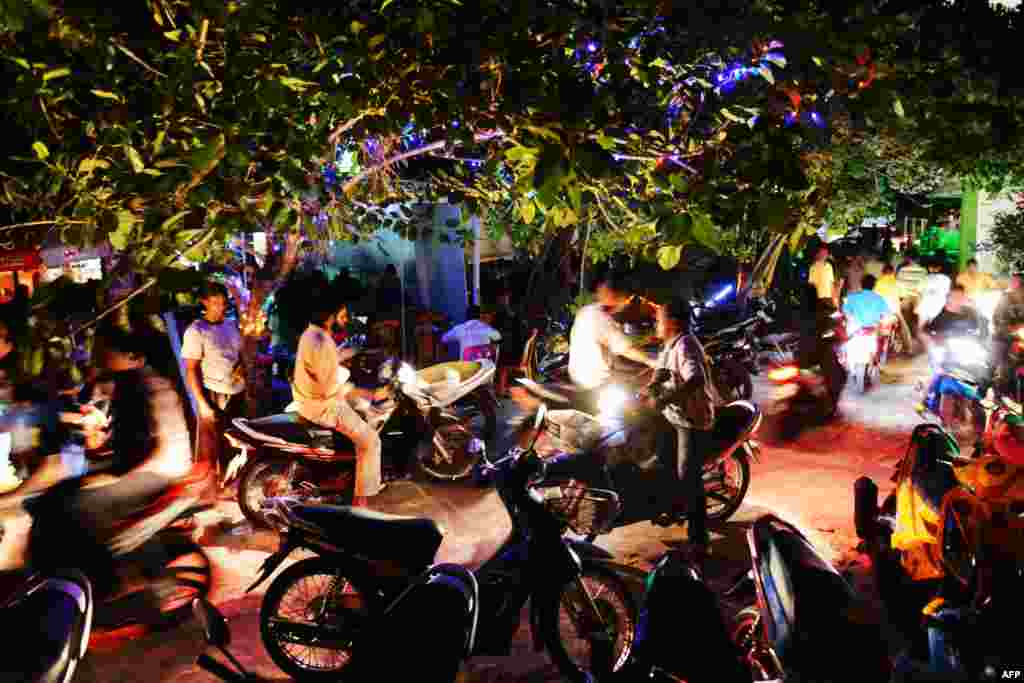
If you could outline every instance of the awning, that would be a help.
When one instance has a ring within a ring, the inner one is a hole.
[[[38,269],[42,262],[38,249],[16,249],[14,250],[0,250],[0,272],[33,270]]]

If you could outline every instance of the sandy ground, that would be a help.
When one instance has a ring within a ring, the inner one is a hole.
[[[799,525],[865,592],[872,589],[854,550],[852,484],[859,475],[871,476],[885,489],[895,461],[903,454],[910,429],[920,421],[913,412],[914,382],[925,370],[919,361],[894,361],[883,377],[882,385],[865,396],[845,395],[839,421],[807,431],[792,444],[765,443],[762,461],[753,466],[751,488],[742,510],[713,536],[713,557],[707,568],[710,585],[723,590],[750,565],[744,532],[752,520],[769,511]],[[265,655],[259,635],[258,612],[264,586],[251,594],[243,593],[267,553],[277,549],[277,534],[232,523],[242,519],[235,503],[225,502],[205,519],[201,539],[213,561],[216,585],[212,598],[230,619],[234,638],[232,650],[245,665],[268,680],[288,680]],[[511,524],[495,493],[462,485],[440,485],[421,482],[403,482],[390,487],[380,508],[403,514],[430,516],[440,522],[447,532],[437,560],[476,566],[489,557],[505,538]],[[170,681],[196,683],[214,680],[194,666],[194,658],[203,649],[198,625],[190,622],[171,631],[119,642],[88,654],[75,680],[81,683],[140,682]],[[685,528],[660,528],[647,522],[618,529],[598,541],[616,556],[615,564],[635,586],[668,544],[685,541]],[[544,654],[531,651],[528,625],[522,624],[510,657],[475,658],[465,665],[472,681],[559,681],[559,676]],[[8,532],[0,549],[0,563],[17,564],[24,520],[7,520]],[[770,389],[761,377],[756,383],[755,398],[764,398]],[[508,414],[527,402],[521,398],[503,407]]]

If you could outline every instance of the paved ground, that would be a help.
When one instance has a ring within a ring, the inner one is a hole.
[[[857,565],[852,520],[852,482],[864,473],[887,486],[891,467],[906,447],[906,434],[919,421],[912,408],[915,399],[913,383],[924,370],[919,362],[893,362],[880,387],[865,396],[847,396],[842,402],[840,420],[808,431],[791,444],[765,444],[763,461],[753,467],[752,486],[743,509],[713,537],[714,557],[707,569],[712,586],[723,588],[749,567],[744,530],[759,515],[770,511],[799,525],[842,567],[849,567],[856,581],[866,590],[871,589]],[[214,562],[217,584],[213,598],[231,620],[235,643],[233,650],[244,664],[269,680],[288,680],[270,661],[260,644],[257,618],[261,594],[243,594],[264,556],[276,548],[276,536],[269,532],[254,532],[231,523],[241,518],[234,503],[224,503],[201,537]],[[510,530],[509,520],[494,493],[461,485],[442,486],[417,481],[392,485],[381,507],[404,514],[425,514],[437,519],[448,532],[437,559],[475,566],[489,557]],[[143,681],[207,682],[213,679],[192,664],[201,647],[199,631],[193,622],[173,631],[116,644],[110,651],[92,651],[75,680],[84,683]],[[599,540],[616,558],[616,563],[631,580],[641,576],[670,543],[685,541],[685,528],[663,529],[644,522],[617,530]],[[466,665],[474,681],[554,681],[559,677],[543,655],[531,652],[527,626],[522,626],[510,658],[476,658]],[[18,562],[17,533],[9,533],[0,547],[0,561]],[[764,397],[769,389],[761,378],[756,384],[755,397]]]

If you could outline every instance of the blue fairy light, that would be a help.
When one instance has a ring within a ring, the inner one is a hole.
[[[458,128],[460,125],[459,121],[457,120],[453,120],[450,125],[454,128]]]
[[[811,122],[818,127],[824,127],[825,123],[824,119],[819,113],[815,111],[810,114]]]
[[[788,112],[784,118],[784,125],[787,127],[793,126],[797,121],[797,115],[793,112]]]
[[[598,48],[599,47],[597,43],[593,41],[591,41],[587,43],[587,49],[590,53],[594,53],[597,52]]]

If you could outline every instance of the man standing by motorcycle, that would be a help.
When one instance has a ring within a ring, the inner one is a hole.
[[[808,283],[816,288],[819,310],[825,314],[831,314],[838,306],[838,295],[843,284],[837,278],[835,269],[829,258],[829,248],[823,243],[818,248],[815,254],[815,262],[811,265],[808,275]]]
[[[680,490],[672,507],[672,515],[688,513],[688,541],[697,561],[707,556],[709,543],[706,516],[706,503],[702,477],[704,461],[709,448],[716,407],[721,401],[711,380],[703,349],[698,339],[690,333],[691,308],[684,299],[675,299],[657,310],[657,336],[665,343],[657,361],[654,378],[647,388],[653,407],[661,410],[664,417],[676,430],[674,471],[680,483]],[[667,439],[664,448],[670,448],[671,440]],[[673,460],[670,453],[665,453],[669,462]]]
[[[595,402],[596,391],[612,378],[610,354],[623,356],[639,364],[654,368],[656,363],[643,351],[634,347],[611,316],[626,306],[630,300],[621,281],[614,277],[609,277],[598,285],[596,292],[596,302],[580,309],[576,315],[570,334],[568,372],[573,382],[586,392],[580,399],[581,405],[589,406]]]
[[[327,290],[311,293],[311,321],[299,341],[292,384],[293,396],[301,416],[307,420],[344,434],[354,443],[356,458],[355,487],[352,505],[356,507],[368,506],[368,499],[376,495],[383,489],[381,461],[381,442],[378,434],[354,409],[348,401],[361,399],[372,401],[374,397],[371,392],[354,388],[348,381],[351,373],[339,364],[344,360],[335,345],[330,331],[336,321],[341,327],[348,323],[347,305],[334,299]]]
[[[994,336],[993,343],[993,360],[996,365],[996,380],[998,384],[1005,387],[1011,378],[1010,374],[1013,369],[1009,367],[1009,360],[1010,338],[1014,328],[1024,325],[1024,289],[1021,285],[1024,278],[1024,273],[1017,272],[1011,277],[1007,291],[1000,300],[995,310],[993,317]]]

